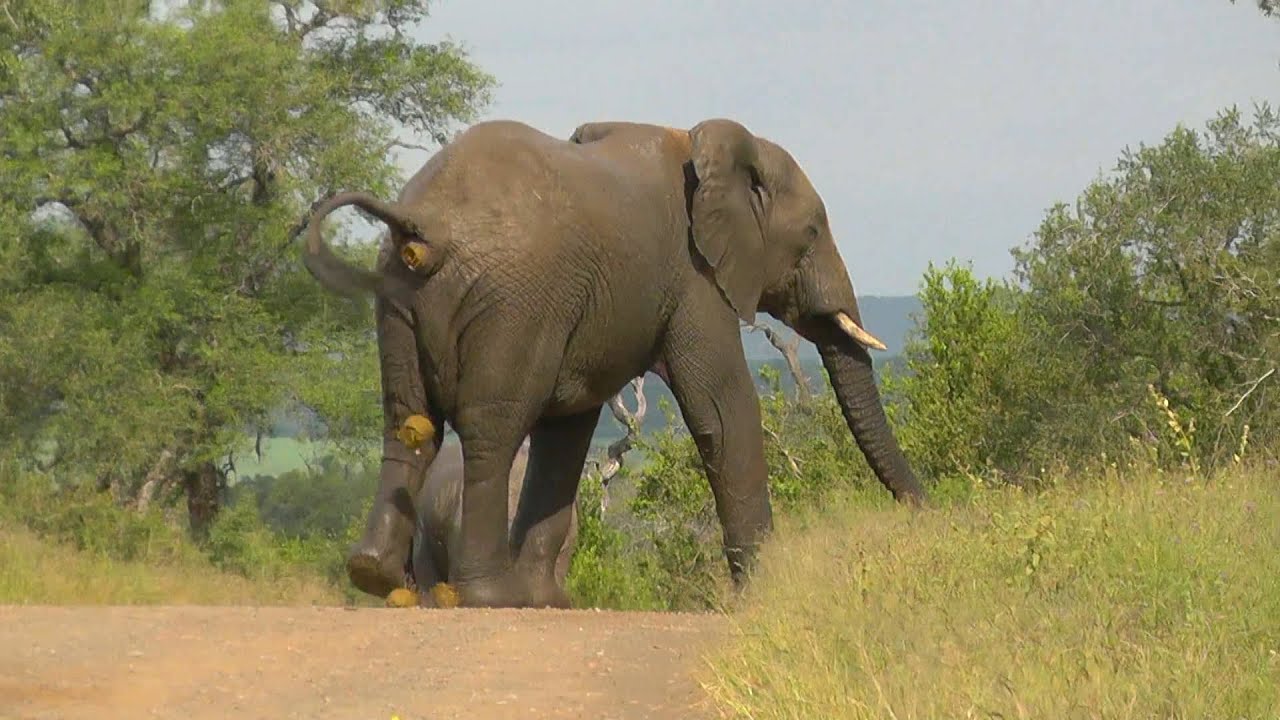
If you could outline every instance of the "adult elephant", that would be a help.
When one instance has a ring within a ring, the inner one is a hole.
[[[582,125],[567,142],[512,120],[475,124],[430,158],[391,203],[362,192],[343,192],[322,202],[310,223],[304,260],[311,273],[330,290],[355,295],[372,292],[384,303],[411,309],[419,375],[432,415],[448,420],[459,435],[465,461],[460,543],[448,561],[463,606],[568,606],[568,598],[552,577],[555,559],[567,535],[576,488],[601,406],[631,379],[652,368],[668,383],[701,456],[723,531],[726,556],[734,582],[741,583],[772,524],[758,399],[741,345],[739,323],[764,310],[817,346],[852,434],[880,481],[901,501],[925,498],[885,419],[867,347],[885,347],[863,329],[853,287],[832,236],[822,200],[790,153],[732,120],[711,118],[686,131],[639,123],[609,122]],[[401,259],[367,271],[338,258],[320,236],[321,220],[334,209],[353,204],[389,225],[388,245]],[[397,490],[379,493],[362,546],[375,558],[392,557],[409,532],[377,518],[392,515]],[[525,434],[531,435],[529,465],[509,541],[506,532],[508,471]]]
[[[463,475],[463,456],[460,444],[454,443],[441,447],[436,457],[427,469],[415,503],[417,525],[414,533],[410,564],[412,579],[421,592],[427,593],[438,583],[449,583],[450,548],[457,548],[461,526]],[[523,485],[528,459],[528,442],[522,444],[515,457],[508,478],[508,524],[514,523],[514,514]],[[563,587],[576,541],[578,520],[575,506],[571,514],[568,534],[556,557],[553,576],[557,585]]]

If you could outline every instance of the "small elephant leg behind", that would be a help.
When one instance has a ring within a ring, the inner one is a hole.
[[[511,530],[511,550],[516,559],[517,574],[528,585],[530,606],[569,607],[570,603],[558,576],[559,563],[572,524],[579,481],[601,409],[599,405],[592,410],[571,416],[541,419],[532,432],[529,459],[517,510]]]

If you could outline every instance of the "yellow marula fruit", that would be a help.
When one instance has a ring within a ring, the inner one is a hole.
[[[428,249],[426,245],[422,243],[412,241],[405,244],[400,251],[401,258],[405,265],[412,269],[416,269],[425,264],[428,256]]]
[[[418,596],[416,592],[408,588],[401,587],[391,591],[386,598],[386,603],[387,607],[397,608],[416,607],[418,604]]]
[[[398,439],[408,448],[414,449],[429,441],[434,437],[435,429],[430,419],[422,415],[412,415],[405,420],[397,434]]]
[[[451,585],[447,583],[437,583],[431,587],[430,592],[438,608],[457,608],[460,604],[460,598],[456,589]]]

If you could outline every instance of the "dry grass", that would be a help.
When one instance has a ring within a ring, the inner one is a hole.
[[[342,592],[317,578],[299,577],[281,581],[254,581],[215,569],[209,563],[195,559],[174,561],[165,563],[116,560],[41,539],[29,530],[0,522],[0,603],[71,605],[102,604],[124,605],[141,604],[185,605],[339,605],[343,603]]]
[[[1273,471],[1240,472],[1211,482],[1175,480],[1155,475],[1060,486],[1036,497],[1009,490],[979,490],[973,503],[911,517],[906,511],[868,509],[855,503],[826,509],[822,516],[784,525],[762,559],[762,574],[736,615],[733,641],[710,658],[704,684],[726,717],[778,718],[1280,718],[1280,477]]]

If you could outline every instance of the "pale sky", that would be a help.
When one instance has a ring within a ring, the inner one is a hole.
[[[981,275],[1002,276],[1013,268],[1008,249],[1025,242],[1055,201],[1071,202],[1098,173],[1109,171],[1125,146],[1157,142],[1180,122],[1197,128],[1231,103],[1250,113],[1255,101],[1276,101],[1280,84],[1280,23],[1264,18],[1250,0],[1017,0],[966,2],[907,0],[741,0],[715,2],[680,0],[442,0],[418,34],[422,40],[454,39],[500,83],[484,119],[516,119],[563,138],[582,122],[626,119],[687,127],[710,116],[730,117],[787,148],[803,166],[828,206],[831,223],[859,294],[913,294],[929,261],[970,260]],[[401,162],[414,170],[426,154],[406,151]]]

